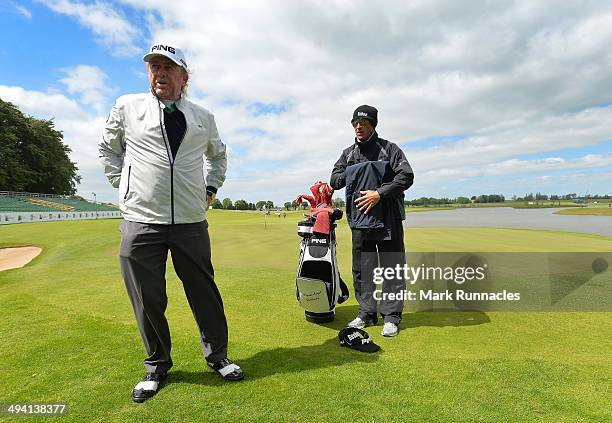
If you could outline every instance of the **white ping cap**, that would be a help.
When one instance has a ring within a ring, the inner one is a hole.
[[[168,58],[183,68],[187,69],[187,65],[185,57],[181,49],[177,47],[162,43],[156,43],[151,46],[148,53],[143,57],[144,62],[149,62],[153,57],[158,56],[163,56]]]

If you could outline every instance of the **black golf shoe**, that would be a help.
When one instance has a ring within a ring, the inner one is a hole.
[[[137,384],[133,390],[132,394],[132,398],[134,402],[141,403],[155,395],[163,386],[167,378],[167,373],[147,373],[143,379]]]

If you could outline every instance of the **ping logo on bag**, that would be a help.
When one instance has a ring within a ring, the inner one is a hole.
[[[327,245],[327,239],[323,238],[312,238],[311,241],[313,243]]]

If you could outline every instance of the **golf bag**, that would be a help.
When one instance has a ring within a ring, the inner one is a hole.
[[[322,203],[318,203],[317,207],[313,207],[311,214],[305,215],[306,220],[298,223],[298,233],[301,237],[299,263],[296,280],[296,298],[305,311],[306,320],[315,323],[323,323],[332,321],[335,316],[335,306],[347,300],[349,296],[348,288],[340,276],[337,263],[336,254],[335,221],[342,217],[342,211],[338,209],[333,210]],[[314,192],[316,186],[310,189]]]

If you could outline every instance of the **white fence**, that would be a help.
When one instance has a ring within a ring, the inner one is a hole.
[[[121,218],[122,216],[120,211],[64,211],[42,212],[4,212],[0,211],[0,224],[30,223],[35,222],[54,221],[77,220],[105,219],[110,218]]]

